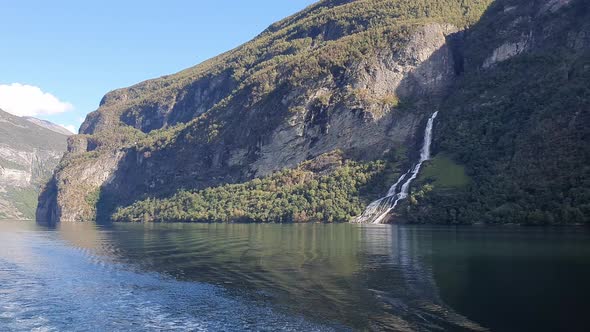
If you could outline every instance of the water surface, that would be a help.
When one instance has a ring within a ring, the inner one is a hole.
[[[583,331],[590,323],[587,313],[590,291],[590,234],[586,229],[567,228],[561,229],[466,227],[454,228],[375,225],[140,224],[95,225],[91,224],[65,224],[49,227],[32,223],[0,222],[0,329],[11,331],[42,330],[46,331],[153,330],[267,330],[327,331],[334,330],[465,331]]]

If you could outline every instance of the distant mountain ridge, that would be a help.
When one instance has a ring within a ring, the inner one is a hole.
[[[35,124],[61,134],[66,135],[71,135],[76,134],[71,132],[67,129],[59,125],[53,123],[49,121],[40,119],[33,117],[22,117],[25,119]]]
[[[42,120],[19,117],[0,110],[0,219],[34,219],[37,202],[37,197],[41,187],[51,176],[53,171],[66,149],[68,135],[60,132],[57,125]]]

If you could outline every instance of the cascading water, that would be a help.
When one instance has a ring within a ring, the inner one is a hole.
[[[395,184],[391,186],[386,196],[371,203],[366,209],[361,216],[354,221],[357,223],[369,223],[380,224],[389,213],[394,210],[400,201],[407,198],[409,193],[409,188],[412,182],[417,176],[422,166],[423,162],[430,159],[430,149],[432,141],[432,132],[434,121],[438,114],[438,111],[433,113],[429,119],[425,130],[423,144],[420,155],[420,158],[417,164],[413,166],[410,170],[401,176]],[[401,185],[401,188],[397,188]]]

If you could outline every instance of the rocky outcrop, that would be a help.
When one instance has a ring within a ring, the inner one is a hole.
[[[548,47],[554,47],[558,50],[563,47],[570,49],[575,48],[581,51],[588,42],[588,38],[585,32],[585,24],[574,26],[565,24],[568,20],[573,21],[577,15],[583,16],[587,10],[587,4],[574,0],[547,0],[535,1],[497,0],[490,7],[486,16],[478,23],[479,27],[470,31],[470,45],[467,56],[470,61],[470,66],[488,69],[520,55],[541,54],[546,52]]]
[[[503,44],[494,50],[492,55],[484,61],[483,66],[484,68],[488,68],[498,63],[509,59],[522,53],[526,51],[530,41],[530,37],[525,37],[520,41],[512,43],[507,43]]]

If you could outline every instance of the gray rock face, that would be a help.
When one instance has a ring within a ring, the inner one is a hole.
[[[529,37],[525,37],[520,41],[512,43],[507,43],[503,44],[494,50],[492,55],[484,61],[483,67],[488,68],[498,63],[509,59],[526,51],[529,44]]]
[[[477,55],[471,55],[477,67],[488,69],[517,56],[545,52],[548,44],[558,48],[563,47],[577,51],[581,51],[590,45],[590,38],[585,32],[589,23],[584,24],[574,29],[562,23],[572,20],[574,7],[582,7],[580,16],[584,10],[580,0],[550,0],[528,1],[504,0],[495,2],[495,7],[491,5],[490,10],[498,12],[484,18],[484,21],[492,17],[496,22],[479,22],[483,25],[493,25],[496,30],[494,35],[481,38]],[[477,40],[479,36],[471,36],[473,40]],[[477,34],[486,30],[478,29]]]
[[[59,151],[48,150],[35,148],[31,151],[26,151],[15,149],[5,144],[0,144],[0,157],[5,165],[0,165],[0,185],[8,187],[15,187],[24,188],[39,183],[48,172],[50,173],[63,154],[63,152]]]
[[[455,77],[453,55],[447,43],[447,36],[458,30],[450,25],[429,24],[416,31],[405,48],[392,52],[385,50],[381,54],[357,64],[349,77],[347,86],[354,91],[360,91],[372,100],[363,100],[363,96],[350,99],[338,104],[322,107],[321,112],[331,114],[321,126],[309,121],[313,114],[313,103],[317,99],[331,94],[337,87],[327,85],[320,87],[308,98],[307,103],[274,130],[266,144],[262,145],[259,158],[250,164],[250,168],[256,176],[264,176],[286,167],[290,168],[310,158],[338,149],[345,151],[362,151],[365,158],[370,159],[380,157],[386,150],[416,141],[415,133],[423,118],[417,111],[402,115],[390,107],[374,102],[392,96],[403,98],[416,98],[439,95],[446,90]],[[237,164],[234,156],[232,163]]]
[[[66,148],[66,136],[55,131],[39,125],[34,121],[9,114],[0,110],[0,219],[29,219],[34,217],[35,202],[41,186],[48,180]]]

